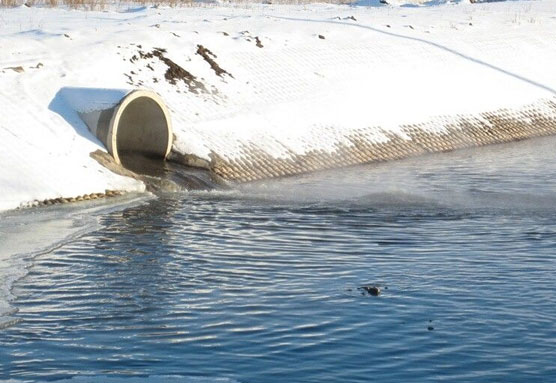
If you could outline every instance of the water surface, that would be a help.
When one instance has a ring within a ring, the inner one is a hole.
[[[547,138],[525,142],[348,169],[244,186],[232,191],[167,193],[142,205],[100,215],[98,229],[34,259],[27,276],[16,283],[12,292],[18,321],[0,332],[0,379],[81,381],[90,375],[92,381],[172,380],[184,381],[295,382],[413,382],[436,381],[465,382],[556,382],[556,183],[555,138]],[[364,294],[357,288],[366,284],[380,285],[383,293],[377,297]]]

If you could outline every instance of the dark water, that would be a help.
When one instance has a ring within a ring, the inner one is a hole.
[[[185,166],[172,161],[165,161],[162,159],[139,153],[129,152],[123,152],[120,156],[122,164],[126,169],[130,170],[138,175],[146,185],[148,190],[153,192],[168,191],[199,190],[211,190],[217,188],[221,189],[225,187],[217,177],[207,170]]]
[[[98,376],[88,381],[125,381],[354,382],[556,382],[556,139],[552,138],[351,169],[244,187],[232,192],[169,193],[145,204],[101,216],[99,229],[35,259],[26,277],[14,285],[19,322],[0,332],[0,379],[69,379],[83,382],[83,376]],[[382,286],[381,296],[362,295],[357,287],[370,283]]]

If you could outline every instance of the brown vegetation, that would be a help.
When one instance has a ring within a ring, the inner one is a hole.
[[[0,7],[13,7],[23,5],[30,7],[36,6],[57,7],[66,7],[76,9],[103,10],[110,4],[121,4],[112,0],[0,0]],[[261,0],[229,0],[229,5],[238,5],[267,4],[307,4],[317,2],[321,2],[337,4],[350,4],[355,0]],[[194,0],[127,0],[126,3],[133,4],[155,6],[160,5],[174,7],[205,6],[214,6],[217,2],[202,2]]]
[[[19,5],[17,0],[0,0],[0,6],[5,7],[13,7]]]
[[[209,64],[211,68],[218,76],[223,77],[224,74],[229,76],[233,79],[233,75],[223,69],[217,64],[215,60],[217,56],[207,48],[201,45],[198,45],[198,49],[196,53],[202,57]]]

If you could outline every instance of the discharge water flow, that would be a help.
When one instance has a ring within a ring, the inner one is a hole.
[[[142,153],[134,152],[124,152],[120,154],[120,159],[124,167],[139,175],[142,180],[146,183],[148,189],[155,192],[195,190],[210,190],[224,187],[222,183],[219,183],[211,172],[205,169],[191,167],[157,157]]]

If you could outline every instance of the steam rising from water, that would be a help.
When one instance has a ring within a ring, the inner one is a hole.
[[[244,197],[296,202],[348,203],[366,205],[372,207],[441,206],[454,209],[513,209],[552,210],[556,208],[556,137],[550,137],[509,144],[497,145],[455,152],[429,155],[398,161],[328,171],[296,177],[261,182],[238,186]]]

